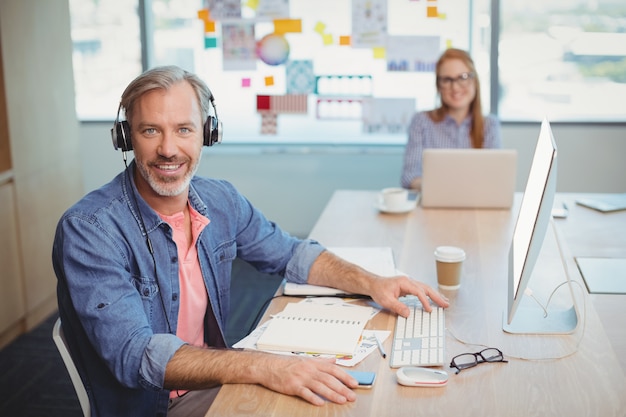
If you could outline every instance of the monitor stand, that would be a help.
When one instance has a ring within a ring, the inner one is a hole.
[[[511,323],[507,323],[507,314],[503,314],[503,330],[508,333],[517,334],[570,334],[574,332],[578,325],[578,316],[575,303],[568,309],[564,309],[558,310],[554,309],[548,310],[548,315],[544,317],[544,311],[540,308],[520,307],[516,312],[514,318]]]
[[[579,316],[575,297],[573,293],[571,275],[564,254],[560,238],[554,222],[551,218],[551,223],[555,236],[560,258],[562,263],[566,278],[566,282],[558,285],[554,290],[556,293],[562,285],[568,287],[572,302],[572,306],[568,308],[549,308],[545,311],[543,307],[536,306],[534,307],[526,307],[522,306],[518,307],[510,324],[506,321],[508,316],[506,310],[503,315],[503,330],[508,333],[517,334],[527,334],[558,335],[574,333],[578,326],[579,320]]]

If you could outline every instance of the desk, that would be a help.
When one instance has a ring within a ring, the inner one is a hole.
[[[456,375],[450,371],[450,380],[445,388],[424,388],[402,387],[395,382],[395,371],[378,355],[372,354],[355,368],[361,370],[377,371],[378,377],[371,390],[357,390],[358,400],[345,406],[328,403],[322,407],[315,407],[297,398],[276,393],[259,386],[242,384],[224,386],[207,416],[463,416],[624,416],[626,408],[626,382],[624,373],[592,302],[587,302],[584,314],[585,326],[580,326],[575,334],[564,336],[531,336],[506,334],[500,329],[506,301],[508,250],[521,198],[517,195],[513,210],[442,210],[418,208],[404,215],[380,214],[375,208],[376,193],[367,191],[336,191],[309,236],[328,246],[392,246],[398,269],[432,285],[436,285],[435,268],[432,253],[436,245],[447,244],[463,247],[467,253],[461,288],[455,292],[446,292],[452,304],[447,311],[446,362],[458,353],[480,351],[480,346],[463,344],[459,340],[500,348],[509,360],[509,364],[483,364]],[[537,269],[558,281],[562,281],[563,269],[556,249],[554,233],[548,233]],[[584,213],[570,202],[570,218],[556,224],[562,240],[586,238],[585,234],[570,226],[559,228],[562,223],[587,222],[588,213]],[[370,329],[394,329],[395,317],[383,311],[367,324]],[[273,301],[263,320],[282,309],[288,299],[284,297]],[[567,251],[568,266],[574,280],[581,281],[571,253]],[[563,357],[557,360],[520,360],[513,357]],[[576,255],[586,255],[583,242],[572,245]],[[623,233],[616,243],[625,251]],[[583,297],[582,287],[574,286],[574,292]],[[385,342],[386,351],[391,351],[391,338]]]
[[[557,204],[566,203],[569,209],[569,214],[567,220],[557,220],[557,226],[562,233],[572,257],[591,257],[626,258],[626,211],[603,213],[574,204],[577,198],[595,196],[591,194],[559,193],[556,198]],[[618,355],[622,369],[626,374],[626,327],[624,318],[626,317],[626,295],[602,294],[591,294],[590,298],[610,341]]]

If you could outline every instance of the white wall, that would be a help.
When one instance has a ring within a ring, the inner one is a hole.
[[[224,143],[211,148],[207,148],[198,174],[229,180],[271,219],[275,221],[289,232],[299,236],[307,236],[335,189],[378,189],[399,184],[403,147],[352,148],[348,147],[251,147],[228,144],[228,129],[226,125]],[[559,152],[558,192],[626,192],[626,127],[617,125],[552,125]],[[123,168],[121,153],[114,152],[110,137],[110,124],[83,124],[81,130],[85,191],[94,189],[105,183]],[[517,189],[523,192],[540,125],[536,124],[506,124],[502,127],[504,147],[518,149],[518,172]]]
[[[51,247],[57,223],[61,215],[83,192],[81,154],[79,125],[75,112],[74,87],[69,5],[68,0],[0,0],[0,44],[1,60],[0,83],[4,85],[0,97],[6,104],[6,115],[0,116],[0,123],[6,123],[5,152],[9,152],[10,169],[2,173],[4,180],[1,185],[4,211],[0,212],[0,222],[11,227],[13,231],[0,234],[0,252],[12,254],[11,264],[1,264],[0,281],[0,303],[10,316],[2,316],[0,332],[0,346],[14,336],[37,325],[57,308],[56,293],[56,281],[51,261]],[[20,265],[12,268],[13,261]]]

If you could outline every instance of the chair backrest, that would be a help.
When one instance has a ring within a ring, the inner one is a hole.
[[[84,417],[91,417],[91,412],[90,405],[87,393],[81,379],[77,369],[71,356],[64,336],[60,318],[55,323],[53,329],[53,339],[66,367],[78,397],[83,413]]]

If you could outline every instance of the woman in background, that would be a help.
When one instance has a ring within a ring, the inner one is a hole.
[[[405,150],[401,182],[403,187],[417,190],[421,190],[422,164],[422,151],[426,148],[501,148],[500,123],[494,115],[483,116],[480,95],[480,84],[473,61],[467,52],[452,48],[443,52],[436,65],[436,87],[441,99],[441,106],[434,110],[419,112],[412,117],[408,132],[408,141]]]

